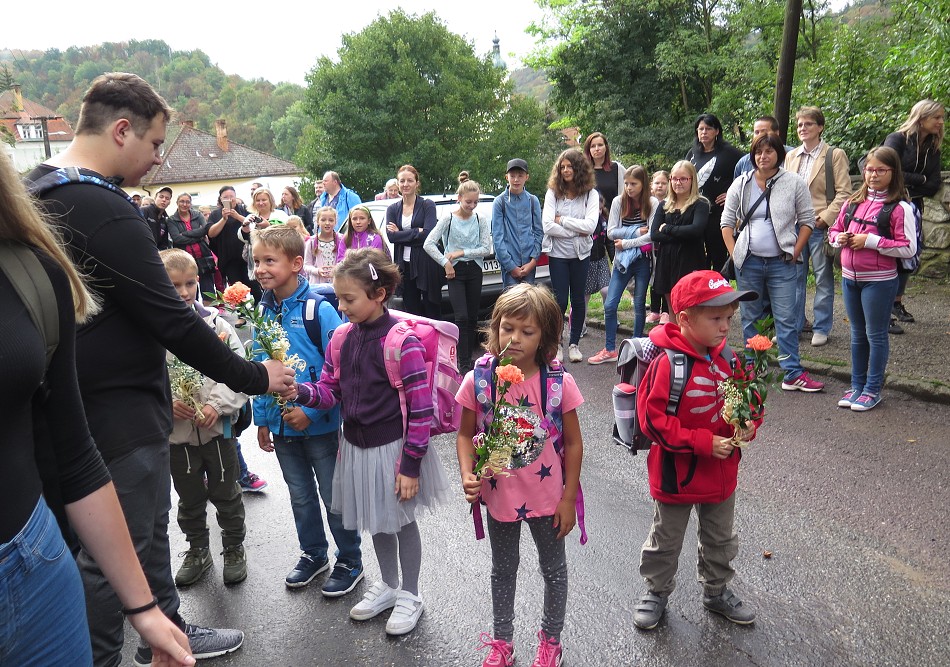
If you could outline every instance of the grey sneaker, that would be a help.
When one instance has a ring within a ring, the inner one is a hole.
[[[182,553],[184,559],[175,577],[175,584],[180,587],[189,586],[197,582],[201,577],[212,565],[212,559],[208,548],[197,547],[193,547]]]
[[[712,597],[703,595],[703,606],[709,611],[720,614],[734,623],[744,625],[753,623],[755,619],[755,612],[743,604],[739,597],[727,587],[720,595]]]
[[[232,629],[219,629],[205,628],[185,623],[184,631],[188,639],[193,657],[197,660],[212,658],[230,653],[240,648],[243,643],[244,635],[243,631]],[[149,645],[138,646],[132,662],[139,667],[147,667],[152,664],[152,650]]]
[[[234,546],[225,547],[223,552],[224,560],[223,577],[224,583],[228,585],[240,583],[247,578],[247,566],[246,553],[243,545],[232,545]]]
[[[668,597],[658,595],[651,591],[643,595],[636,606],[633,618],[635,626],[643,630],[651,630],[655,628],[661,619],[667,605]]]

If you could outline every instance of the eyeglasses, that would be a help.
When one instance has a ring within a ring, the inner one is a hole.
[[[817,123],[812,121],[803,121],[798,123],[797,124],[797,128],[801,129],[804,128],[811,127],[817,125]]]
[[[670,177],[670,182],[675,183],[686,183],[691,181],[691,177],[672,177],[671,179]]]
[[[865,167],[864,172],[869,175],[882,175],[892,171],[892,169],[884,167],[880,168]]]

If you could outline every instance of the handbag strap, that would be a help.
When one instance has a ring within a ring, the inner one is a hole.
[[[747,225],[750,220],[752,215],[764,199],[768,199],[775,182],[777,181],[781,174],[780,174],[767,181],[765,190],[762,193],[747,211],[743,219],[734,231],[734,238],[738,238],[743,228]],[[754,175],[750,174],[749,177],[750,180],[754,179]],[[766,205],[768,208],[768,201]]]

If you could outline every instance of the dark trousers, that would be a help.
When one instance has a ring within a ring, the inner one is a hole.
[[[168,519],[170,508],[170,490],[169,447],[166,439],[139,446],[129,452],[106,462],[120,502],[134,547],[153,594],[158,598],[160,607],[165,614],[180,624],[178,613],[180,601],[171,570],[168,534]],[[121,613],[122,604],[90,555],[83,549],[77,559],[85,588],[87,612],[95,665],[109,667],[119,664],[124,640],[124,618]]]
[[[408,271],[408,265],[404,265],[406,270],[403,274],[403,307],[406,312],[434,319],[439,319],[440,315],[440,304],[429,301],[427,291],[420,289],[416,282],[405,277]]]
[[[481,292],[483,271],[478,261],[459,261],[455,266],[455,278],[448,280],[448,289],[449,297],[453,310],[455,322],[459,329],[458,361],[460,367],[470,365],[477,336],[478,312]]]
[[[723,207],[712,205],[707,225],[704,231],[704,240],[706,249],[707,267],[717,272],[721,270],[729,255],[727,251],[720,227],[720,223]]]
[[[562,315],[566,313],[569,299],[572,310],[569,344],[578,344],[586,317],[587,298],[586,289],[586,282],[590,262],[589,257],[582,260],[574,258],[573,259],[549,257],[549,266],[550,276],[555,298],[562,312]]]
[[[173,484],[179,496],[178,511],[178,524],[192,548],[209,548],[209,529],[207,523],[207,502],[211,502],[217,510],[216,518],[222,533],[222,543],[224,547],[239,545],[243,543],[246,534],[245,513],[241,491],[238,485],[239,466],[234,439],[216,438],[199,446],[170,444],[170,466]]]

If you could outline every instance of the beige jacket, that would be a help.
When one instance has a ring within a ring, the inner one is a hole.
[[[205,377],[197,400],[203,405],[210,405],[218,413],[219,418],[211,428],[198,428],[192,420],[174,419],[173,428],[169,441],[173,444],[187,444],[197,446],[222,435],[225,421],[232,424],[236,421],[240,409],[248,399],[247,395],[232,390],[226,385]],[[232,349],[237,355],[244,356],[244,348],[236,332],[230,323],[213,310],[209,312],[200,306],[196,308],[206,322]],[[166,361],[172,361],[175,357],[170,352],[166,352]]]
[[[811,173],[806,180],[817,217],[823,223],[822,228],[830,227],[835,221],[840,210],[853,191],[849,171],[848,157],[842,149],[829,146],[826,142],[822,142],[822,146],[817,157],[812,165]],[[830,205],[826,193],[826,176],[825,167],[827,150],[832,150],[832,161],[835,191]],[[804,147],[800,146],[787,153],[783,167],[788,171],[797,174]]]

